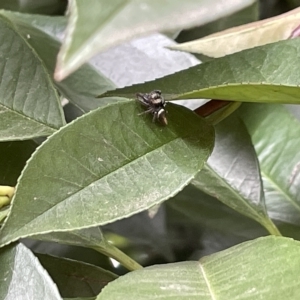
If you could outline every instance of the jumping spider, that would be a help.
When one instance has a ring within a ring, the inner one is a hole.
[[[160,90],[155,90],[148,93],[136,93],[137,99],[141,104],[147,108],[148,109],[139,115],[143,114],[152,113],[153,115],[153,123],[157,120],[159,120],[163,125],[167,125],[166,113],[167,113],[165,109],[166,103],[162,94]]]

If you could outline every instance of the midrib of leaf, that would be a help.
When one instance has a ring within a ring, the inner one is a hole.
[[[50,35],[48,32],[42,30],[42,29],[29,24],[23,20],[18,18],[17,22],[19,27],[23,28],[23,32],[24,32],[24,28],[30,27],[37,32],[48,37],[50,39],[57,43],[61,46],[61,41],[58,37]],[[85,113],[86,113],[77,103],[69,99],[70,97],[60,85],[60,82],[57,82],[53,81],[51,77],[50,78],[51,82],[55,88],[55,92],[57,88],[58,89],[61,95],[66,98],[70,100],[74,106],[75,106],[80,110]],[[101,72],[99,74],[99,69],[98,71],[91,63],[87,62],[88,63],[85,63],[89,68],[98,73],[99,75],[104,76]],[[49,68],[46,67],[43,60],[42,59],[43,66],[47,71],[49,73],[54,72],[54,65],[52,70],[50,66],[49,67]],[[29,45],[31,49],[35,49],[36,48],[32,48],[31,44],[27,42],[26,38],[25,40]],[[109,80],[112,85],[114,85],[112,81],[105,77],[107,81]],[[15,17],[14,14],[13,17]]]
[[[121,168],[117,168],[105,174],[100,178],[96,180],[92,181],[72,194],[68,195],[68,197],[63,199],[63,201],[56,203],[52,206],[30,221],[18,228],[17,228],[9,234],[12,235],[19,231],[19,229],[30,224],[31,223],[38,220],[40,218],[45,214],[57,206],[61,205],[61,203],[67,201],[67,200],[81,191],[87,188],[96,182],[103,179],[103,178],[113,174],[123,168],[133,163],[158,150],[168,144],[178,139],[183,139],[186,137],[176,137],[161,145],[131,160],[124,164]],[[93,225],[93,224],[85,226],[75,227],[71,229],[66,229],[62,230],[60,229],[48,231],[42,231],[38,233],[26,234],[13,239],[8,242],[10,243],[20,238],[24,237],[28,237],[34,235],[44,233],[42,234],[58,231],[69,231],[79,229],[88,228],[99,224],[97,223]],[[170,197],[174,196],[179,190],[173,190],[175,191],[168,196]],[[50,140],[54,137],[59,131],[58,131],[48,139]],[[191,179],[183,184],[182,187],[188,184],[188,183]],[[17,192],[19,183],[19,179],[16,188],[16,194]],[[136,212],[131,212],[128,217]],[[22,178],[23,173],[22,175],[18,178]],[[34,152],[38,154],[38,151]],[[12,204],[12,206],[14,202],[14,198]],[[189,150],[191,149],[186,146]],[[35,158],[33,156],[31,159]],[[171,159],[168,156],[166,157]]]
[[[43,61],[40,57],[35,50],[19,32],[17,28],[13,22],[4,15],[3,15],[1,9],[0,11],[1,19],[6,22],[11,29],[19,36],[19,38],[23,40],[28,48],[30,48],[30,49],[35,57],[39,62],[47,78],[50,85],[51,85],[52,89],[55,94],[57,102],[58,102],[58,106],[60,109],[61,116],[63,116],[63,112],[59,101],[59,97],[53,81]],[[22,115],[20,116],[25,117],[38,123],[39,124],[43,124],[47,126],[48,127],[52,128],[49,124],[41,122],[37,122],[36,120],[30,118],[29,116]],[[57,130],[57,128],[53,127],[54,130]],[[7,107],[2,104],[4,107]],[[63,123],[65,123],[64,120]]]
[[[290,202],[300,213],[300,207],[291,197],[287,192],[282,189],[278,183],[271,178],[272,177],[268,175],[263,171],[261,169],[261,173],[263,177],[264,176],[276,190],[280,192],[288,202]]]
[[[206,275],[206,273],[203,266],[201,262],[199,261],[198,265],[199,265],[200,272],[202,273],[203,277],[208,289],[210,295],[212,300],[216,300],[216,298],[214,294],[213,290]]]
[[[248,201],[245,201],[245,198],[242,196],[230,185],[228,183],[224,178],[218,175],[218,173],[216,173],[208,163],[205,163],[205,165],[217,179],[225,184],[228,189],[229,190],[239,199],[240,199],[247,208],[250,209],[251,212],[258,217],[258,220],[261,225],[265,226],[261,219],[261,216],[251,205],[250,206]]]
[[[0,106],[5,108],[7,111],[11,111],[10,112],[20,116],[21,118],[30,120],[30,121],[39,125],[40,126],[42,124],[46,127],[50,129],[54,132],[58,131],[57,130],[57,128],[50,126],[51,125],[46,123],[40,122],[39,122],[35,119],[34,119],[27,115],[25,115],[4,105],[1,103],[0,102]]]
[[[175,100],[188,99],[192,100],[195,99],[199,99],[195,97],[190,99],[189,96],[193,96],[195,94],[200,94],[204,98],[213,98],[211,94],[207,96],[201,94],[207,91],[218,89],[234,87],[248,86],[253,87],[261,87],[281,89],[284,88],[295,88],[298,90],[300,86],[298,85],[291,85],[286,83],[280,84],[272,83],[268,83],[268,80],[264,77],[267,82],[260,81],[262,82],[241,82],[231,83],[231,82],[223,84],[218,85],[200,86],[198,90],[194,90],[180,94],[171,95],[165,100],[170,101]],[[236,100],[235,97],[229,99],[229,100],[233,101],[248,102],[263,102],[261,101],[256,101],[248,98],[245,100],[238,98],[240,100]],[[102,97],[113,96],[119,96],[119,93],[113,94],[113,91],[109,91],[100,96]],[[228,100],[228,96],[224,96],[218,95],[218,100]],[[283,102],[286,103],[295,104],[299,104],[299,101],[292,102]],[[285,92],[279,91],[279,93],[288,94]],[[125,94],[124,97],[129,95]],[[261,74],[262,78],[264,76]],[[294,96],[292,93],[290,95]],[[183,71],[178,71],[181,72]]]

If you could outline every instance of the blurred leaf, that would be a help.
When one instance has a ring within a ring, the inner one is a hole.
[[[57,65],[55,75],[56,80],[61,80],[71,73],[97,53],[135,37],[159,31],[167,31],[193,27],[193,26],[205,24],[212,21],[248,6],[254,1],[252,0],[237,0],[233,2],[214,0],[188,0],[184,1],[178,0],[168,1],[162,2],[158,0],[154,0],[141,2],[136,0],[127,1],[121,0],[117,0],[110,2],[103,0],[90,0],[88,4],[84,1],[72,0],[69,7],[70,13],[65,40],[58,57]]]
[[[22,244],[12,246],[6,247],[0,249],[0,263],[1,267],[0,288],[0,298],[8,300],[24,299],[23,296],[27,299],[61,300],[60,296],[57,288],[46,271],[40,264],[37,258]]]
[[[166,226],[165,210],[163,205],[159,204],[159,210],[158,205],[154,206],[147,210],[127,218],[106,225],[103,229],[104,234],[108,241],[117,247],[126,250],[127,253],[131,251],[132,252],[140,250],[140,251],[148,253],[142,258],[150,259],[155,256],[155,257],[159,256],[164,258],[166,262],[174,261],[174,257],[173,252],[168,242],[168,234]],[[149,215],[153,212],[149,210],[154,208],[157,210],[155,216]],[[130,255],[132,257],[131,252]]]
[[[300,8],[299,8],[282,15],[237,27],[213,34],[197,40],[178,45],[172,46],[169,48],[171,49],[203,54],[210,57],[220,57],[247,49],[287,39],[291,37],[293,33],[300,25],[299,16],[300,18]]]
[[[199,261],[193,261],[164,265],[153,266],[129,273],[117,279],[106,286],[97,298],[97,300],[103,299],[107,300],[114,299],[168,299],[227,299],[236,300],[246,298],[250,300],[260,298],[266,300],[283,299],[298,300],[300,289],[298,278],[300,263],[300,243],[286,238],[269,236],[244,243],[215,254],[203,258]]]
[[[103,236],[101,231],[99,227],[95,227],[93,228],[88,228],[66,232],[52,232],[47,234],[35,235],[31,238],[42,241],[48,241],[55,242],[68,245],[76,246],[85,247],[93,249],[118,261],[129,270],[135,270],[141,268],[141,266],[121,251],[109,243]]]
[[[24,170],[18,184],[12,206],[11,212],[1,232],[1,245],[5,244],[22,237],[54,231],[72,230],[106,224],[138,213],[166,200],[181,190],[198,173],[213,149],[214,133],[212,126],[186,108],[170,103],[168,107],[169,126],[151,122],[151,115],[137,115],[145,110],[133,101],[126,101],[104,107],[82,116],[53,135],[36,151]],[[20,210],[26,213],[20,215]]]
[[[31,140],[26,141],[14,142],[1,142],[0,145],[0,185],[6,185],[15,186],[23,168],[24,168],[26,162],[34,151],[37,146],[38,145]]]
[[[209,255],[228,248],[248,240],[267,235],[267,231],[257,222],[235,211],[214,198],[197,189],[190,184],[181,192],[172,199],[166,202],[168,210],[167,209],[168,230],[169,228],[168,240],[175,252],[177,261],[192,260],[197,260],[205,255]]]
[[[168,100],[185,99],[196,99],[203,98],[240,101],[261,102],[300,103],[299,96],[299,90],[300,80],[298,66],[295,62],[300,54],[300,39],[293,39],[259,47],[247,50],[207,62],[156,80],[123,88],[108,92],[101,96],[116,96],[132,98],[138,92],[145,92],[157,89],[161,89]]]
[[[95,67],[99,69],[119,87],[122,87],[146,81],[153,80],[158,77],[162,77],[192,66],[200,63],[192,54],[176,51],[171,51],[164,46],[176,43],[160,33],[156,33],[149,36],[139,38],[132,41],[120,45],[99,54],[90,61]]]
[[[80,298],[77,297],[75,298],[62,298],[65,300],[96,300],[96,297],[87,297],[89,298],[83,297],[78,297]]]
[[[8,10],[18,11],[20,12],[44,14],[52,14],[63,13],[65,9],[67,4],[67,0],[45,0],[41,1],[31,0],[1,0],[0,4],[0,8]]]
[[[276,0],[266,1],[260,0],[260,18],[263,19],[269,18],[272,17],[277,16],[291,9],[286,2],[291,0]]]
[[[259,17],[259,8],[258,1],[251,1],[253,2],[250,6],[246,7],[239,11],[235,12],[231,15],[224,17],[200,27],[193,28],[185,31],[182,31],[177,39],[176,38],[177,42],[181,43],[201,38],[210,34],[236,26],[246,24],[252,22],[257,21]],[[173,47],[177,47],[176,45]],[[182,45],[178,45],[179,47]],[[172,49],[172,45],[170,48]]]
[[[61,44],[54,36],[63,26],[64,22],[59,18],[48,18],[44,20],[42,16],[29,15],[7,12],[1,12],[7,17],[17,26],[18,30],[39,55],[46,67],[48,72],[52,75],[54,71],[55,64],[58,51]],[[114,102],[114,99],[103,99],[103,101],[95,98],[97,95],[115,87],[115,85],[90,65],[86,64],[64,81],[60,82],[55,82],[55,84],[60,93],[73,103],[83,112],[86,112],[108,103]],[[52,31],[54,32],[51,36],[46,33]],[[57,19],[59,23],[55,26]]]
[[[250,137],[245,126],[234,114],[216,126],[216,140],[213,152],[202,170],[191,183],[210,195],[215,197],[222,202],[237,211],[257,221],[263,226],[272,234],[279,234],[278,230],[269,218],[266,211],[265,206],[259,167],[255,151],[252,145]]]
[[[72,103],[69,102],[68,104],[64,105],[64,107],[63,107],[66,120],[67,123],[69,123],[79,117],[83,115],[84,113],[76,106]]]
[[[0,64],[1,74],[0,97],[0,111],[1,115],[0,126],[0,141],[27,139],[44,135],[50,135],[64,124],[63,114],[59,98],[47,71],[42,63],[40,58],[23,38],[10,21],[0,14]]]
[[[252,138],[253,143],[259,159],[265,192],[266,203],[270,217],[277,220],[300,226],[300,195],[299,191],[300,181],[300,153],[298,150],[300,146],[300,125],[298,120],[287,111],[284,107],[277,105],[272,105],[258,104],[256,105],[246,105],[241,107],[240,112]]]
[[[57,286],[62,297],[88,297],[97,295],[107,283],[117,278],[118,276],[108,271],[96,266],[73,260],[62,258],[41,254],[36,254],[37,257],[42,265],[47,271]]]
[[[174,217],[170,215],[170,211],[168,211],[168,220],[173,218],[172,224],[178,216],[178,213],[187,217],[183,222],[192,222],[197,228],[203,232],[206,231],[218,231],[222,235],[227,236],[227,241],[222,245],[227,245],[229,247],[242,242],[268,234],[266,230],[252,219],[248,218],[214,198],[204,193],[191,184],[173,198],[166,202],[168,207],[170,207],[178,212]],[[223,250],[224,248],[218,250]]]
[[[295,7],[300,6],[300,0],[288,0],[287,2],[291,3],[290,4],[290,5],[294,5]]]
[[[57,16],[35,15],[23,13],[12,12],[6,11],[2,11],[3,15],[4,14],[10,19],[17,25],[22,25],[22,24],[26,27],[30,26],[48,34],[54,39],[59,40],[64,36],[64,32],[66,28],[67,22],[67,18],[64,16]]]
[[[295,117],[296,117],[297,120],[300,121],[300,106],[298,105],[286,104],[288,105],[284,105],[285,108]]]
[[[10,207],[11,206],[7,206],[0,210],[0,223],[3,222],[3,221],[6,217],[8,214]],[[1,225],[0,227],[1,229]]]

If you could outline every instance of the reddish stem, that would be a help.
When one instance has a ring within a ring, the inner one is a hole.
[[[195,113],[203,117],[206,117],[210,115],[216,111],[224,107],[230,103],[232,102],[230,101],[219,100],[213,99],[202,106],[194,110]]]

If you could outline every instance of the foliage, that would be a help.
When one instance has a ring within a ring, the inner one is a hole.
[[[216,0],[132,1],[76,0],[65,1],[49,0],[44,2],[19,0],[0,2],[0,115],[0,263],[1,267],[0,292],[1,299],[197,299],[297,299],[300,292],[298,281],[300,258],[300,161],[299,58],[300,54],[299,17],[298,1],[273,1],[273,6],[256,0],[226,1]],[[159,89],[167,101],[166,106],[168,125],[152,118],[136,100],[136,93],[147,93]],[[258,20],[259,16],[266,16],[266,9],[275,18]],[[178,45],[173,39],[179,33],[177,41],[186,41]],[[213,99],[205,104],[198,98]]]

